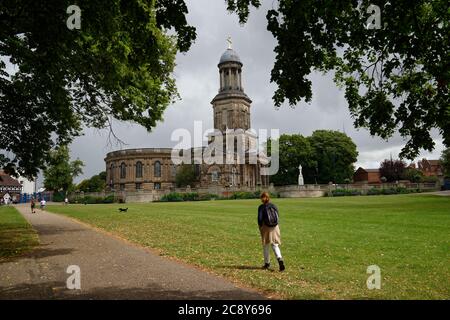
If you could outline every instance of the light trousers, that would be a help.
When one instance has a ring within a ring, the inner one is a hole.
[[[268,264],[270,263],[270,246],[271,246],[275,255],[278,260],[282,259],[282,257],[280,249],[278,244],[276,244],[272,243],[274,244],[269,244],[263,245],[264,262]]]

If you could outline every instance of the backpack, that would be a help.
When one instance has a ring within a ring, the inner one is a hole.
[[[279,215],[277,209],[274,205],[266,205],[266,213],[264,216],[264,224],[269,227],[274,227],[278,225]]]

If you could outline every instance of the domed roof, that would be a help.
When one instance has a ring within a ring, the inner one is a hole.
[[[228,48],[221,56],[219,64],[221,64],[227,62],[237,62],[242,64],[238,55],[233,49],[229,48]]]

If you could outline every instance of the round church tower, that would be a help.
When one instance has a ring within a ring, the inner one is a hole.
[[[201,186],[206,187],[216,185],[235,188],[264,186],[268,185],[268,177],[261,175],[260,169],[263,165],[258,161],[257,144],[257,135],[251,128],[250,114],[251,100],[246,94],[243,87],[242,72],[243,64],[238,55],[231,47],[230,37],[228,49],[222,55],[218,64],[220,83],[218,93],[211,102],[213,107],[215,132],[209,135],[209,143],[206,149],[216,156],[223,157],[221,164],[217,163],[210,165],[205,164],[202,169]],[[218,147],[221,141],[223,144],[223,148]]]
[[[228,129],[241,129],[246,130],[251,127],[250,120],[250,112],[251,100],[244,92],[242,77],[242,69],[243,65],[237,53],[231,47],[231,40],[229,40],[229,47],[222,55],[218,64],[220,79],[220,85],[218,94],[214,98],[211,103],[214,110],[214,128],[224,132]]]

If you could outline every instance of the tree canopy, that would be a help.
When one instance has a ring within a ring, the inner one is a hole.
[[[196,30],[186,22],[187,7],[184,0],[77,0],[81,13],[80,29],[69,29],[66,23],[69,16],[67,9],[73,2],[65,0],[33,1],[29,0],[3,0],[0,4],[0,57],[0,102],[0,166],[10,173],[31,177],[44,167],[52,148],[68,143],[82,131],[83,126],[99,128],[111,127],[111,119],[136,122],[150,131],[161,118],[166,107],[178,97],[173,74],[176,52],[187,52],[196,37]],[[450,121],[449,84],[450,73],[449,34],[450,11],[446,0],[396,0],[277,0],[267,13],[268,29],[276,39],[276,60],[270,78],[278,87],[272,98],[278,108],[286,102],[293,106],[302,101],[310,102],[312,98],[312,85],[309,75],[315,71],[335,73],[335,82],[343,88],[355,126],[368,128],[371,134],[387,139],[397,131],[408,140],[400,156],[415,158],[421,149],[432,150],[435,146],[430,132],[437,128],[446,145],[450,145]],[[237,13],[242,24],[247,21],[251,7],[259,7],[261,0],[225,0],[229,11]],[[377,14],[378,7],[380,26],[374,27],[370,19]],[[7,59],[14,66],[13,73],[7,72]]]
[[[267,13],[268,29],[276,39],[276,60],[271,75],[271,81],[276,83],[278,87],[272,98],[278,108],[286,101],[292,106],[302,101],[310,102],[312,98],[312,84],[309,76],[313,71],[334,72],[336,83],[345,89],[345,95],[355,126],[368,128],[371,134],[387,139],[398,131],[407,141],[400,155],[412,159],[423,149],[431,151],[435,146],[430,132],[436,128],[442,136],[446,145],[450,145],[450,103],[449,99],[450,75],[450,26],[450,12],[447,0],[399,0],[395,1],[379,0],[277,0]],[[259,7],[261,0],[227,0],[229,11],[237,13],[242,23],[247,21],[251,7]]]
[[[85,192],[100,192],[104,190],[106,185],[106,171],[104,171],[96,175],[95,175],[88,179],[86,179],[82,181],[76,186],[76,190],[82,191]]]
[[[35,176],[38,170],[45,167],[45,162],[49,160],[52,148],[69,143],[73,138],[81,133],[83,126],[102,128],[110,126],[112,119],[136,122],[150,131],[162,117],[163,111],[178,96],[173,74],[176,51],[187,52],[196,36],[195,28],[188,25],[186,20],[187,8],[183,0],[79,0],[75,2],[81,10],[81,29],[69,29],[66,22],[70,17],[66,10],[74,1],[60,0],[43,1],[21,0],[5,0],[0,2],[0,54],[3,58],[0,62],[0,151],[0,167],[13,174],[18,173],[24,176]],[[14,66],[13,73],[7,71],[7,59]]]
[[[339,183],[343,183],[352,179],[354,171],[354,163],[356,162],[358,153],[356,147],[351,138],[341,132],[329,130],[316,130],[311,136],[307,137],[297,134],[288,135],[283,133],[276,142],[279,148],[279,169],[278,173],[270,177],[270,181],[276,185],[289,185],[298,183],[299,165],[302,165],[302,173],[306,184],[320,183],[325,184],[330,182]],[[268,144],[269,154],[271,144]]]
[[[419,170],[415,168],[411,167],[408,167],[404,169],[402,179],[408,180],[415,183],[424,182],[425,177],[423,173]],[[387,182],[387,177],[386,180]]]
[[[70,160],[69,150],[67,146],[62,146],[57,149],[50,152],[50,156],[48,161],[48,165],[43,172],[44,178],[44,187],[50,191],[62,191],[66,192],[71,190],[73,187],[73,179],[77,176],[83,173],[82,168],[84,165],[82,161],[78,159],[71,161]]]
[[[342,132],[330,130],[317,130],[308,138],[314,151],[314,159],[317,163],[318,173],[318,183],[327,183],[331,182],[338,183],[347,183],[348,180],[352,180],[355,168],[353,164],[357,161],[358,152],[354,143],[351,138]]]
[[[301,163],[302,167],[302,170],[305,182],[308,183],[314,183],[315,179],[314,172],[315,172],[316,162],[313,155],[314,153],[309,140],[305,137],[299,134],[287,135],[289,134],[283,134],[276,142],[279,148],[279,168],[278,173],[270,177],[270,182],[276,185],[280,185],[297,184],[297,180],[299,172],[298,168]],[[269,151],[271,146],[269,142]]]

